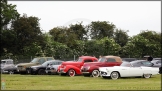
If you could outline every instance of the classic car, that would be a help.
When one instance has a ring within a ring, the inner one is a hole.
[[[162,74],[162,66],[160,67],[159,68],[159,73]]]
[[[85,76],[99,77],[100,76],[99,67],[105,67],[118,66],[122,63],[122,59],[118,56],[104,56],[100,57],[101,58],[97,61],[99,62],[94,62],[84,63],[84,64],[81,69],[82,74]]]
[[[1,70],[1,73],[8,73],[8,71],[5,71],[5,69],[10,68],[14,66],[15,66],[12,59],[5,59],[1,60],[1,66],[0,64],[1,68],[0,66]]]
[[[120,66],[108,67],[101,67],[99,68],[100,74],[103,78],[109,78],[109,77],[114,80],[119,78],[120,77],[140,77],[149,78],[153,75],[155,75],[159,74],[159,68],[151,67],[142,66],[140,67],[135,67],[129,62],[123,62]]]
[[[151,63],[155,64],[152,66],[157,67],[161,67],[161,60],[152,60]]]
[[[81,71],[81,67],[82,67],[84,63],[89,62],[96,62],[99,60],[95,57],[91,56],[82,56],[80,57],[79,57],[77,61],[74,61],[70,62],[72,61],[67,62],[63,62],[61,65],[61,66],[58,67],[58,73],[61,75],[67,75],[71,77],[77,75],[81,75],[82,74]]]
[[[50,60],[48,61],[47,61],[40,65],[32,66],[31,66],[28,68],[27,69],[28,74],[35,74],[42,75],[46,74],[45,69],[46,71],[47,66],[51,64],[53,65],[57,63],[58,63],[59,60]]]
[[[61,62],[65,62],[63,61],[57,60],[59,61],[55,61],[53,64],[49,64],[46,68],[46,70],[45,70],[47,74],[51,75],[54,74],[58,74],[58,67],[63,63]]]
[[[54,59],[53,57],[38,57],[34,58],[30,63],[23,63],[18,65],[17,67],[17,71],[21,73],[19,74],[27,74],[29,71],[26,69],[29,68],[31,66],[41,65],[42,64],[47,61],[51,60],[55,60]]]

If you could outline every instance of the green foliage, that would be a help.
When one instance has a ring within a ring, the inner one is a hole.
[[[9,4],[8,5],[7,0],[1,0],[1,28],[0,35],[1,39],[0,44],[1,44],[0,55],[6,58],[6,57],[15,56],[17,57],[18,55],[25,56],[52,56],[57,59],[61,59],[64,60],[69,59],[74,57],[74,55],[77,57],[84,55],[96,56],[97,57],[101,55],[117,55],[123,57],[135,57],[140,58],[144,56],[145,55],[151,55],[154,57],[161,57],[161,33],[158,33],[154,31],[148,30],[144,30],[140,33],[135,36],[131,37],[129,37],[127,33],[129,31],[125,31],[120,29],[116,29],[115,25],[107,21],[93,21],[89,24],[85,26],[81,22],[76,24],[72,24],[67,27],[62,26],[60,27],[55,27],[51,29],[48,33],[43,34],[40,27],[39,22],[40,18],[32,16],[28,17],[27,14],[23,14],[20,18],[20,16],[16,9],[16,5]],[[11,24],[11,28],[5,28],[9,24]]]
[[[19,14],[15,8],[16,8],[16,5],[9,4],[8,5],[7,0],[1,0],[0,4],[1,6],[1,22],[0,27],[1,25],[1,29],[2,31],[2,27],[7,26],[7,24],[8,24],[13,21],[18,19],[20,14]]]
[[[122,48],[128,41],[129,35],[128,37],[127,31],[122,30],[120,29],[121,30],[117,29],[116,30],[114,33],[114,37],[113,37],[116,43],[118,43]]]
[[[70,28],[70,31],[75,33],[77,37],[76,41],[77,40],[87,40],[88,36],[87,38],[87,32],[88,32],[82,24],[82,21],[81,23],[72,25],[71,23],[69,30]]]
[[[90,34],[90,37],[93,39],[100,39],[105,37],[109,37],[109,38],[113,36],[114,30],[116,26],[113,24],[106,21],[97,21],[93,22],[92,20],[91,24],[88,25]]]
[[[17,48],[19,48],[20,52],[20,53],[24,53],[23,49],[24,49],[25,46],[30,46],[30,45],[32,46],[34,42],[37,42],[39,46],[39,43],[40,45],[43,40],[42,37],[42,33],[39,26],[39,19],[36,17],[31,17],[33,16],[27,17],[27,15],[25,14],[17,20],[12,23],[12,27],[15,32],[16,35],[15,35],[17,39],[16,44],[17,42]]]

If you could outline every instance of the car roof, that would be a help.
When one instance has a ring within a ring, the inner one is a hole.
[[[14,61],[11,59],[2,59],[4,60],[0,60],[3,61]]]

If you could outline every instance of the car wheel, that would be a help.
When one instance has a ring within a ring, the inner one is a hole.
[[[111,79],[115,80],[119,78],[119,73],[117,72],[112,72],[110,76],[111,78]]]
[[[45,70],[41,69],[38,71],[38,75],[45,75]]]
[[[75,70],[71,69],[68,71],[68,75],[71,77],[75,76]]]
[[[99,70],[93,70],[92,75],[92,77],[99,77],[100,75],[100,74]]]
[[[144,74],[143,77],[146,78],[150,78],[151,76],[151,74]]]

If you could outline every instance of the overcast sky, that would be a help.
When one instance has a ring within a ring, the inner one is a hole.
[[[86,25],[90,24],[91,21],[108,21],[113,23],[118,28],[124,30],[129,30],[128,35],[130,36],[134,35],[139,34],[141,30],[151,30],[159,32],[161,32],[161,1],[8,1],[8,3],[13,4],[18,6],[16,8],[22,16],[24,12],[25,14],[26,12],[27,16],[34,16],[40,18],[40,26],[43,30],[47,32],[51,29],[58,26],[67,26],[70,24],[76,24],[78,20],[78,22],[83,21],[83,24]]]

